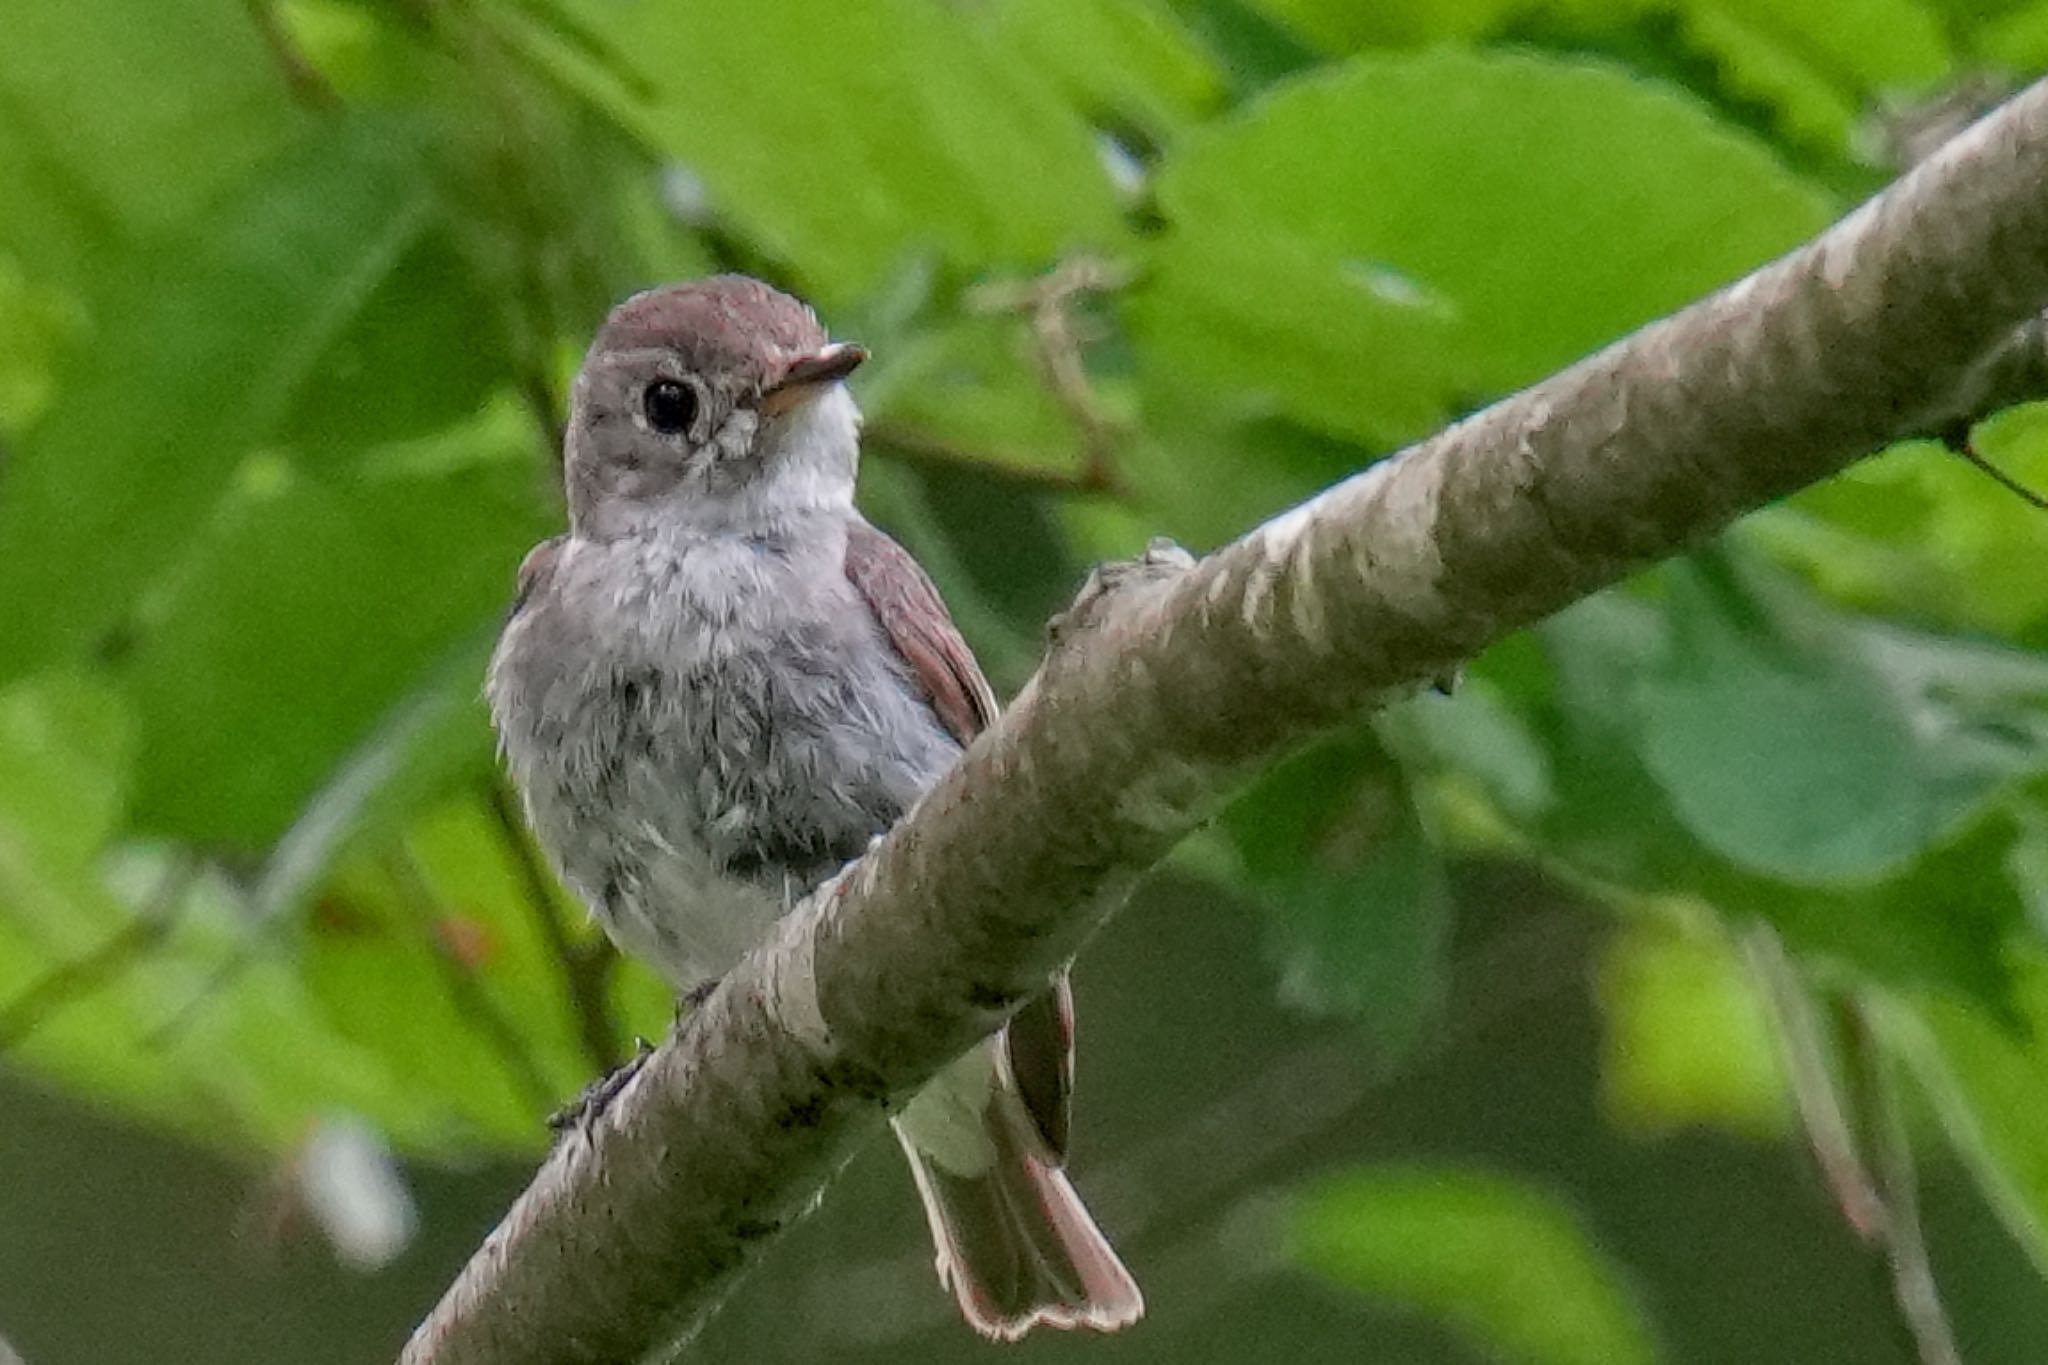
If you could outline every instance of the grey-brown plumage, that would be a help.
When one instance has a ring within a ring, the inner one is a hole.
[[[995,715],[995,699],[932,586],[911,558],[852,508],[859,415],[840,381],[862,354],[830,343],[808,308],[754,280],[726,276],[640,295],[617,308],[595,340],[576,383],[564,465],[571,529],[529,555],[486,688],[504,753],[542,847],[612,937],[684,991],[724,972],[786,909],[885,831]],[[1065,978],[910,1103],[896,1124],[928,1211],[941,1273],[978,1331],[1012,1339],[1036,1323],[1114,1330],[1142,1313],[1139,1292],[1062,1174],[1071,1088],[1071,1002]]]

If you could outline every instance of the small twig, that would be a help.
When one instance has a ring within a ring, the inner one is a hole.
[[[1974,425],[2014,405],[2048,397],[2048,317],[2038,315],[2019,325],[1968,368],[1942,400],[1900,433],[1900,439],[1917,437],[1936,440],[1956,450],[1967,450]]]
[[[865,435],[868,443],[912,463],[929,467],[967,471],[1024,489],[1064,495],[1108,495],[1114,492],[1084,471],[1073,473],[1019,461],[997,454],[974,451],[898,424],[879,422],[868,424]]]
[[[597,1073],[609,1073],[624,1059],[618,1043],[619,1030],[609,1007],[609,981],[618,956],[608,939],[599,938],[576,941],[563,917],[550,875],[537,856],[512,801],[500,783],[490,782],[484,785],[484,800],[493,817],[508,852],[518,868],[527,904],[544,942],[560,968],[565,992],[586,1057]]]
[[[2048,498],[2034,491],[1984,458],[1967,440],[1950,446],[1951,451],[2037,510],[2048,511]]]
[[[1848,1224],[1865,1243],[1880,1244],[1886,1233],[1888,1214],[1877,1183],[1863,1161],[1840,1088],[1830,1064],[1822,1028],[1806,985],[1774,930],[1761,924],[1744,936],[1743,947],[1754,977],[1764,989],[1798,1114],[1820,1172]]]
[[[341,103],[338,93],[327,79],[297,46],[279,18],[274,0],[245,0],[247,10],[293,97],[304,106],[323,113],[338,108]]]
[[[1091,256],[1076,256],[1034,281],[983,284],[969,293],[967,307],[982,313],[1019,312],[1030,316],[1037,357],[1047,383],[1080,437],[1082,450],[1081,484],[1090,489],[1120,494],[1124,491],[1115,456],[1124,436],[1121,423],[1103,407],[1088,378],[1083,351],[1085,338],[1072,313],[1073,301],[1084,294],[1112,292],[1127,284],[1131,272],[1122,265]]]
[[[521,368],[517,382],[518,392],[543,445],[559,469],[565,457],[566,418],[545,375],[537,368]]]
[[[253,928],[233,952],[221,960],[194,992],[139,1038],[138,1046],[146,1051],[159,1051],[166,1048],[197,1019],[202,1009],[259,960],[265,949],[272,945],[280,920],[272,920]]]
[[[538,1116],[546,1116],[556,1108],[556,1094],[518,1032],[483,989],[471,967],[439,930],[444,917],[436,896],[410,852],[401,844],[385,857],[386,871],[412,914],[423,944],[440,968],[449,998],[455,1008],[497,1051],[509,1077]]]
[[[172,856],[153,891],[132,920],[82,957],[60,964],[32,982],[0,1008],[0,1055],[9,1051],[60,1010],[119,978],[173,931],[200,867],[194,859],[181,854]]]
[[[1961,1365],[1961,1357],[1939,1293],[1920,1220],[1916,1170],[1896,1070],[1871,1025],[1866,1002],[1852,999],[1843,1009],[1845,1049],[1857,1071],[1867,1110],[1869,1135],[1887,1216],[1882,1239],[1891,1271],[1893,1296],[1922,1365]]]
[[[1846,1090],[1831,1067],[1821,1020],[1805,982],[1774,931],[1761,925],[1743,940],[1753,972],[1766,990],[1801,1119],[1819,1166],[1848,1223],[1863,1240],[1884,1253],[1901,1322],[1912,1339],[1922,1365],[1962,1365],[1933,1275],[1920,1221],[1913,1157],[1893,1067],[1872,1029],[1866,1005],[1853,998],[1838,1005]],[[1872,1156],[1867,1166],[1859,1150],[1865,1146]]]

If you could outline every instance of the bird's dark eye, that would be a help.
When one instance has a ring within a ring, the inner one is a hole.
[[[650,383],[643,395],[644,410],[649,424],[658,431],[667,434],[681,433],[688,429],[696,417],[698,404],[695,392],[687,385],[676,380],[664,379]]]

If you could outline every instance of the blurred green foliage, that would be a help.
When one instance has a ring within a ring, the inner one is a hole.
[[[1910,107],[1952,85],[2048,66],[2048,4],[1859,0],[1780,6],[1733,0],[877,0],[753,5],[612,0],[116,0],[14,7],[0,55],[0,1050],[8,1063],[209,1143],[252,1154],[292,1149],[322,1113],[353,1112],[415,1157],[537,1150],[542,1114],[669,1005],[644,973],[588,974],[593,932],[502,819],[477,677],[524,548],[559,525],[552,445],[575,355],[609,304],[636,287],[716,268],[748,269],[801,292],[877,355],[856,386],[871,419],[867,506],[930,564],[999,683],[1022,680],[1042,621],[1089,563],[1166,532],[1203,547],[1796,244],[1881,184]],[[1454,866],[1475,856],[1518,858],[1617,916],[1595,991],[1610,1028],[1601,1091],[1616,1127],[1641,1134],[1701,1125],[1796,1141],[1769,1008],[1736,941],[1767,930],[1791,947],[1804,991],[1867,1016],[1936,1121],[2021,1243],[2048,1266],[2048,1046],[2039,1029],[2048,959],[2048,521],[1935,446],[1911,444],[1752,519],[1711,550],[1577,607],[1478,661],[1458,695],[1409,702],[1280,766],[1183,853],[1179,868],[1261,908],[1280,996],[1293,1009],[1357,1018],[1361,1045],[1398,1060],[1444,1028]],[[1656,1331],[1616,1270],[1551,1196],[1489,1172],[1355,1171],[1303,1184],[1289,1245],[1318,1274],[1441,1319],[1505,1360],[1657,1360]],[[1088,391],[1060,391],[1016,285],[1086,256],[1118,281],[1066,305]],[[2048,482],[2048,406],[1982,423],[1977,448],[2035,487]],[[608,1041],[575,1008],[592,979],[609,994]]]

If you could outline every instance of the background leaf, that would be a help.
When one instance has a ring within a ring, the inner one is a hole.
[[[1283,999],[1298,1009],[1360,1016],[1380,1045],[1397,1053],[1413,1047],[1442,1001],[1451,903],[1442,860],[1422,824],[1402,770],[1369,731],[1322,744],[1286,762],[1234,802],[1224,820],[1245,867],[1247,883],[1268,904]]]
[[[108,626],[180,544],[190,523],[204,515],[240,461],[276,426],[324,349],[416,242],[430,219],[428,191],[383,128],[351,122],[267,171],[246,192],[130,278],[108,306],[91,358],[80,357],[60,396],[4,471],[0,534],[10,551],[0,562],[0,631],[10,642],[0,677],[83,645]],[[135,461],[131,446],[137,421],[147,424],[153,455]],[[156,362],[167,351],[183,357],[175,367]]]
[[[1813,619],[1802,634],[1758,602],[1743,603],[1692,572],[1671,575],[1674,648],[1643,688],[1643,759],[1689,828],[1708,846],[1755,871],[1806,884],[1868,880],[1909,865],[1921,851],[1953,829],[2008,773],[1995,759],[1920,721],[1895,683],[1846,650],[1847,640]]]
[[[1412,435],[1457,402],[1527,382],[1795,243],[1826,221],[1825,199],[1690,101],[1601,68],[1444,51],[1418,55],[1362,57],[1284,90],[1169,154],[1159,174],[1160,207],[1177,231],[1133,325],[1146,348],[1210,382],[1266,393],[1296,419],[1365,439]]]
[[[1573,1215],[1550,1196],[1487,1173],[1453,1169],[1412,1168],[1357,1171],[1328,1180],[1305,1195],[1291,1228],[1295,1254],[1306,1267],[1340,1284],[1442,1319],[1477,1345],[1502,1359],[1534,1365],[1647,1365],[1661,1357],[1621,1274],[1598,1253]]]

